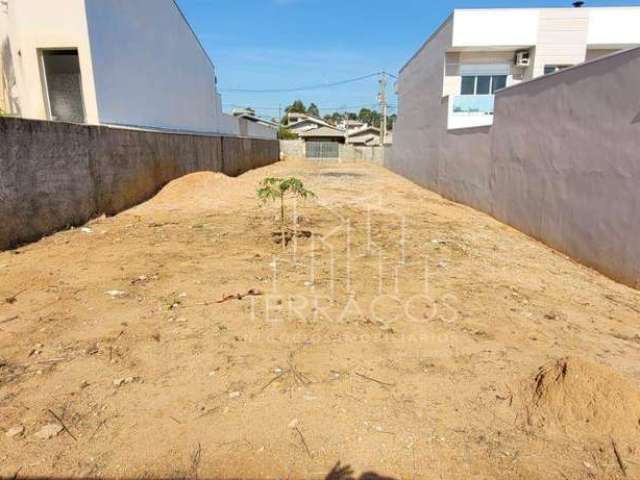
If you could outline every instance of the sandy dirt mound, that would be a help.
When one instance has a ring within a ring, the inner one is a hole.
[[[229,204],[235,198],[234,193],[238,193],[238,180],[222,173],[212,172],[198,172],[186,175],[169,183],[151,200],[147,203],[147,207],[165,207],[169,205],[173,207],[185,207],[192,208],[200,206],[215,206]]]
[[[630,382],[608,367],[592,363],[573,357],[567,357],[541,367],[532,379],[525,383],[522,389],[522,413],[521,418],[528,426],[541,429],[555,429],[584,436],[632,438],[640,434],[640,391]]]

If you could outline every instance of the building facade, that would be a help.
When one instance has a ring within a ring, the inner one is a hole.
[[[439,113],[443,104],[447,107],[446,128],[450,130],[491,125],[493,118],[494,93],[499,89],[640,44],[640,7],[614,7],[610,8],[487,9],[455,10],[402,70],[398,85],[399,103],[399,118],[397,129],[401,136],[417,124],[428,122],[440,125]],[[419,112],[413,105],[416,99],[426,97],[427,103],[421,103]]]
[[[0,4],[0,54],[2,73],[0,77],[0,109],[6,114],[35,119],[225,134],[239,134],[239,121],[231,116],[223,114],[215,68],[174,0],[142,0],[130,1],[108,0],[8,0]]]

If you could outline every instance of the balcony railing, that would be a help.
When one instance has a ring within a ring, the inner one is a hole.
[[[460,95],[453,98],[452,114],[455,115],[473,116],[482,115],[493,115],[494,109],[494,95]]]

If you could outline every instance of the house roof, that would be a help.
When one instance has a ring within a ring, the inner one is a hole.
[[[332,127],[328,126],[324,126],[318,128],[301,133],[299,137],[323,137],[325,138],[338,137],[342,138],[345,137],[345,131]]]
[[[362,128],[348,132],[350,137],[354,137],[369,133],[380,135],[380,129],[377,128],[372,126],[366,126]]]
[[[294,128],[302,125],[306,123],[313,123],[317,125],[322,126],[330,127],[330,125],[326,122],[322,120],[312,117],[308,117],[297,122],[287,125],[287,128]]]
[[[276,128],[280,128],[281,125],[277,123],[258,117],[254,115],[246,114],[241,114],[239,115],[234,115],[238,118],[244,118],[250,121],[267,125]]]

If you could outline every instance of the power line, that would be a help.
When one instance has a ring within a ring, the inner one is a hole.
[[[378,105],[374,103],[363,103],[365,104],[353,105],[347,106],[343,105],[332,107],[322,107],[318,106],[318,110],[323,111],[342,111],[346,109],[355,109],[364,108],[375,107]],[[267,106],[259,107],[261,106],[244,105],[227,103],[223,103],[223,107],[228,107],[242,109],[249,107],[257,111],[277,111],[283,108],[279,106]],[[389,107],[394,108],[398,105],[395,104],[387,104]]]
[[[261,90],[245,89],[221,89],[220,92],[223,93],[282,93],[301,92],[299,91],[313,90],[326,88],[330,88],[356,82],[371,78],[385,74],[392,76],[393,78],[397,78],[396,76],[383,72],[378,72],[345,80],[336,82],[321,84],[300,87],[283,89],[265,89]]]

